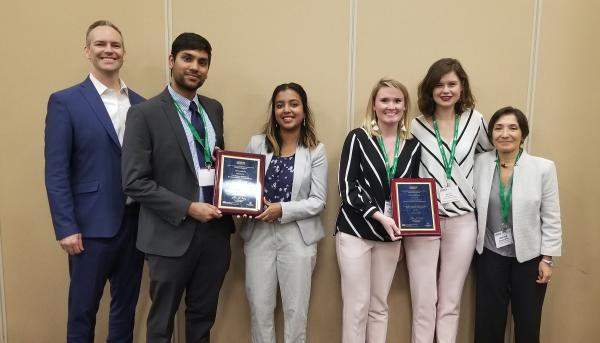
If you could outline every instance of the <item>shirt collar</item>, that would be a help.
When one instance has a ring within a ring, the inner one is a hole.
[[[92,73],[90,73],[89,76],[90,79],[97,91],[100,95],[104,94],[104,93],[108,88],[96,78],[94,77]],[[126,85],[123,80],[119,79],[120,87],[119,94],[124,94],[128,96],[128,89]]]
[[[170,83],[168,85],[168,90],[170,94],[173,99],[181,108],[186,110],[187,111],[189,110],[189,106],[191,102],[190,100],[175,91],[172,87]],[[193,100],[196,104],[198,107],[200,110],[200,106],[199,102],[198,97],[196,94],[193,99]]]

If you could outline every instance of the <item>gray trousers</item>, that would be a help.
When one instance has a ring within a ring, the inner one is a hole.
[[[286,224],[257,222],[251,237],[244,245],[246,273],[246,291],[251,311],[251,335],[253,343],[275,343],[274,316],[278,283],[280,288],[284,318],[284,335],[286,343],[302,343],[306,341],[306,327],[311,287],[311,279],[316,260],[317,244],[305,245],[296,222]]]

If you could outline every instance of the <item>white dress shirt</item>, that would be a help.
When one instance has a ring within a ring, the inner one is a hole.
[[[109,88],[103,84],[91,74],[89,76],[98,93],[99,94],[112,122],[119,141],[122,146],[123,142],[123,137],[125,129],[125,124],[127,112],[130,106],[127,87],[123,81],[119,79],[120,85],[120,89],[117,91]]]

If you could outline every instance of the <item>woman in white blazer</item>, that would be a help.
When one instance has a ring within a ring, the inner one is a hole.
[[[246,276],[246,291],[251,311],[252,342],[275,343],[274,315],[278,283],[281,295],[284,318],[284,335],[286,343],[300,343],[306,341],[306,326],[311,286],[311,277],[316,261],[317,243],[325,234],[319,215],[326,205],[327,163],[324,145],[317,141],[312,116],[304,89],[296,83],[286,83],[276,87],[270,100],[270,114],[262,134],[252,137],[246,151],[266,155],[265,198],[267,206],[263,212],[253,219],[246,219],[241,229],[241,236],[244,241]]]
[[[527,118],[520,110],[512,107],[504,107],[496,112],[490,120],[488,130],[490,138],[496,149],[477,156],[474,168],[474,188],[476,195],[478,230],[476,249],[479,254],[476,260],[477,276],[475,342],[504,342],[508,303],[511,303],[515,327],[515,342],[520,343],[539,342],[542,307],[547,285],[552,276],[553,257],[561,255],[561,226],[557,177],[554,162],[527,154],[521,146],[529,132]]]

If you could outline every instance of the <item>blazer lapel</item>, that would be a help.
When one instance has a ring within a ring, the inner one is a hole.
[[[176,139],[179,144],[183,154],[187,162],[189,168],[193,171],[194,175],[196,173],[191,153],[186,134],[180,119],[179,115],[176,111],[174,106],[173,100],[167,88],[161,93],[162,106],[163,112],[167,118],[167,119],[170,124]]]
[[[114,126],[107,111],[101,98],[96,89],[91,81],[88,77],[81,85],[81,91],[85,100],[86,100],[92,109],[97,118],[103,126],[107,132],[113,142],[120,151],[121,147]]]
[[[533,182],[530,180],[524,180],[521,175],[526,168],[529,161],[529,156],[524,149],[517,163],[513,168],[512,185],[512,196],[511,203],[512,201],[513,219],[515,216],[515,210],[518,212],[520,208],[514,204],[519,204],[523,196],[522,192],[527,192],[530,188],[525,185],[521,185],[522,182]]]
[[[485,156],[489,159],[485,165],[485,169],[482,172],[482,176],[485,181],[482,192],[483,198],[485,200],[486,208],[480,210],[485,211],[487,217],[487,210],[489,202],[489,199],[495,171],[496,167],[496,159],[494,154],[488,153],[489,157]]]
[[[299,145],[296,150],[294,162],[294,174],[293,179],[291,200],[296,200],[301,186],[302,181],[307,171],[311,172],[310,171],[310,167],[306,164],[310,164],[309,155],[308,149],[306,147]]]

